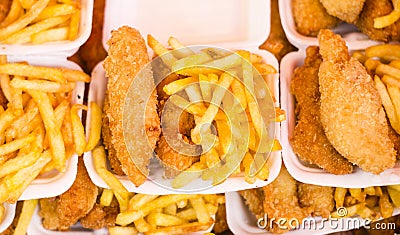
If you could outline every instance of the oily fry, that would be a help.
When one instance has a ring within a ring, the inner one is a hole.
[[[379,199],[379,205],[381,214],[383,218],[388,218],[392,216],[394,209],[394,208],[390,201],[389,200],[389,196],[387,192],[385,191],[383,191],[383,192]]]
[[[199,223],[200,222],[195,222],[187,223],[182,225],[165,227],[159,228],[146,232],[146,235],[156,235],[175,234],[185,234],[190,233],[196,231],[200,231],[207,230],[213,223],[212,219],[211,221],[205,224]]]
[[[201,53],[194,54],[181,59],[176,61],[172,66],[172,70],[173,72],[177,72],[180,70],[187,68],[198,66],[201,64],[208,62],[212,60],[212,57],[208,54],[204,52],[199,52]]]
[[[346,188],[336,187],[334,195],[334,199],[336,203],[336,208],[338,208],[343,207],[344,203],[345,196],[347,192],[347,189]]]
[[[376,74],[380,76],[387,75],[391,76],[397,79],[400,79],[400,69],[398,69],[389,65],[384,64],[380,64],[376,69]]]
[[[89,135],[87,143],[86,142],[85,152],[89,151],[93,149],[94,149],[100,140],[101,132],[102,111],[98,104],[95,102],[91,102],[90,105],[90,114],[91,112],[90,119],[90,124]]]
[[[4,144],[0,146],[0,155],[5,155],[13,152],[24,147],[25,146],[29,144],[33,141],[35,140],[35,136],[33,133],[25,137],[23,137],[19,139],[14,140],[8,143]]]
[[[81,13],[79,9],[76,9],[74,13],[72,15],[70,21],[68,37],[69,40],[72,41],[76,39],[78,35],[79,30],[79,26]]]
[[[31,36],[31,42],[34,44],[42,44],[46,42],[49,42],[67,40],[68,38],[69,27],[60,27],[58,28],[50,29],[41,31],[41,32],[36,33]]]
[[[18,18],[20,13],[22,9],[22,6],[20,1],[12,1],[12,3],[9,11],[7,15],[0,24],[0,27],[5,27],[12,23],[13,22]]]
[[[174,50],[173,52],[175,56],[179,57],[177,58],[182,58],[190,56],[194,54],[194,52],[190,49],[184,46],[179,40],[174,37],[170,37],[168,41],[168,43]]]
[[[111,203],[114,196],[113,191],[110,189],[104,188],[100,198],[100,205],[105,206],[110,206]]]
[[[147,42],[150,48],[152,48],[155,53],[159,56],[160,56],[164,63],[170,67],[174,66],[173,65],[176,61],[177,60],[171,52],[170,54],[168,49],[167,49],[160,43],[151,35],[149,34],[147,37]]]
[[[371,46],[365,49],[365,53],[367,57],[371,58],[373,57],[377,57],[382,58],[389,61],[394,60],[400,60],[400,45],[396,44],[383,44],[379,45]]]
[[[0,73],[2,74],[15,75],[24,77],[28,77],[39,78],[51,81],[53,81],[61,83],[65,83],[66,81],[63,74],[59,69],[55,68],[43,67],[39,66],[35,66],[19,63],[9,63],[7,64],[1,64],[0,67]]]
[[[56,4],[54,5],[48,6],[32,21],[35,22],[36,22],[49,18],[60,16],[70,15],[74,13],[75,11],[75,7],[71,5],[67,4]]]
[[[70,111],[72,127],[73,137],[74,138],[75,150],[78,155],[82,155],[84,153],[86,146],[86,141],[83,124],[82,123],[80,118],[78,114],[78,110],[80,109],[87,110],[87,106],[83,105],[75,104],[71,107]]]
[[[23,205],[21,213],[19,217],[17,225],[14,232],[15,235],[24,235],[27,233],[28,227],[29,225],[35,209],[38,203],[38,199],[34,199],[30,200],[27,200],[23,202]]]
[[[138,234],[138,230],[136,228],[132,227],[126,227],[116,226],[112,226],[108,228],[108,231],[110,235],[122,235],[120,234],[127,235],[136,235]]]
[[[153,227],[162,226],[172,226],[181,225],[187,223],[187,221],[181,218],[176,216],[163,213],[159,212],[152,212],[147,216],[147,220],[151,226],[152,225]]]
[[[10,84],[11,87],[26,90],[30,89],[32,90],[36,90],[46,92],[68,92],[72,91],[75,87],[75,83],[70,82],[66,83],[62,83],[43,80],[27,80],[19,78],[13,78]]]

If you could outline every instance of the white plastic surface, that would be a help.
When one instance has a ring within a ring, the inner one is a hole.
[[[7,229],[11,224],[12,223],[15,216],[16,204],[11,204],[3,203],[4,209],[5,209],[4,216],[2,221],[0,221],[0,233]]]
[[[0,54],[15,55],[41,55],[46,56],[53,55],[57,55],[61,57],[67,57],[72,55],[78,50],[81,45],[83,45],[90,35],[92,26],[93,4],[93,0],[81,0],[81,11],[80,24],[78,34],[76,39],[72,41],[67,40],[63,41],[55,42],[50,42],[42,44],[36,45],[29,43],[17,45],[18,44],[0,44]]]
[[[293,17],[292,6],[292,0],[279,0],[279,11],[282,25],[288,39],[293,45],[300,49],[304,49],[311,45],[318,45],[318,41],[316,36],[306,36],[299,33],[296,29],[295,22]],[[349,49],[356,50],[363,49],[369,46],[378,44],[381,42],[374,41],[369,39],[367,35],[364,34],[359,31],[356,26],[349,24],[345,23],[341,23],[333,29],[333,31],[340,34],[345,39]]]
[[[169,37],[173,36],[177,38],[186,45],[197,45],[206,43],[216,46],[222,46],[226,48],[239,48],[251,46],[255,49],[266,40],[270,31],[270,0],[203,0],[199,1],[195,0],[148,0],[144,1],[138,0],[106,0],[105,17],[103,33],[103,44],[105,48],[109,48],[106,43],[111,36],[111,30],[120,28],[120,26],[127,25],[137,28],[145,39],[149,33],[161,42],[166,43]]]
[[[148,180],[142,185],[136,188],[134,185],[126,176],[116,176],[129,191],[146,194],[158,194],[162,195],[167,194],[197,193],[206,194],[221,193],[252,188],[265,186],[274,180],[279,173],[281,165],[281,151],[277,151],[270,154],[270,159],[272,163],[269,180],[265,181],[258,180],[253,184],[249,184],[244,181],[244,177],[232,177],[227,179],[224,183],[198,191],[179,189],[172,190],[170,187],[161,186],[153,181]],[[101,107],[103,104],[107,81],[104,70],[101,63],[97,65],[92,74],[92,81],[89,88],[88,103],[95,100]],[[86,152],[84,156],[84,161],[90,177],[95,184],[100,187],[107,188],[109,187],[107,185],[96,172],[92,158],[91,152]],[[150,177],[163,185],[170,185],[171,179],[163,179],[163,168],[155,158],[150,164]],[[245,49],[262,56],[266,62],[277,68],[278,64],[275,58],[269,52],[261,50],[256,50],[248,48],[240,48]],[[276,75],[271,78],[271,89],[274,93],[275,97],[279,97],[279,92],[278,75]],[[194,185],[199,186],[210,183],[199,179],[189,184],[188,188],[195,189]],[[280,126],[278,122],[275,126],[276,139],[280,139]],[[86,126],[89,126],[89,122],[91,113],[89,109]],[[279,106],[279,101],[277,101],[276,106]]]
[[[290,93],[290,82],[295,68],[303,64],[305,54],[302,50],[298,52],[293,52],[287,55],[282,59],[281,64],[280,87],[281,85],[281,103],[282,109],[286,110],[287,114],[287,120],[282,123],[281,130],[283,153],[283,158],[285,165],[292,176],[297,180],[305,183],[314,184],[325,186],[329,186],[351,188],[362,188],[370,186],[389,185],[400,184],[400,161],[398,160],[394,168],[388,169],[379,175],[365,172],[358,167],[356,167],[353,173],[345,175],[335,175],[319,168],[313,168],[303,165],[293,151],[289,140],[293,137],[293,135],[295,124],[295,102],[294,98]]]
[[[20,200],[26,200],[38,198],[52,197],[61,194],[67,190],[72,184],[76,176],[77,168],[77,164],[78,156],[75,154],[68,160],[66,170],[63,174],[56,171],[48,173],[39,177],[33,181],[23,193],[19,199]],[[65,59],[58,58],[54,58],[21,56],[8,56],[8,61],[14,62],[27,61],[29,64],[36,65],[52,67],[63,67],[71,69],[81,70],[81,68],[76,64],[72,62]],[[72,96],[72,103],[77,103],[82,104],[83,100],[85,85],[81,82],[77,84]]]
[[[227,222],[230,229],[234,234],[262,235],[266,235],[273,234],[268,231],[263,229],[258,228],[257,223],[257,218],[253,215],[245,204],[244,201],[238,192],[225,193],[226,197],[226,204]],[[332,226],[329,225],[329,221],[325,221],[322,225],[322,218],[315,218],[316,226],[304,226],[297,229],[288,231],[288,232],[284,234],[291,235],[316,234],[314,235],[327,234],[337,232],[346,231],[354,229],[357,225],[357,223],[353,222],[353,218],[348,219],[348,218],[341,219],[336,222],[331,222]],[[393,215],[400,214],[400,209],[398,208],[394,211]],[[362,224],[366,222],[360,218],[358,222]]]

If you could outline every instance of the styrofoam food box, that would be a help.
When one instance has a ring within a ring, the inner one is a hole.
[[[400,184],[400,163],[399,159],[394,167],[386,170],[380,174],[376,175],[371,173],[365,172],[358,167],[353,167],[355,168],[353,173],[344,175],[335,175],[319,168],[312,168],[303,164],[293,151],[290,140],[293,136],[296,118],[295,115],[295,101],[294,96],[290,94],[290,82],[294,72],[295,68],[302,65],[305,58],[305,54],[303,50],[298,52],[293,52],[285,56],[281,62],[281,76],[280,80],[281,92],[281,106],[287,113],[287,119],[282,123],[281,130],[283,153],[283,159],[286,167],[292,176],[297,180],[305,183],[314,184],[325,186],[329,186],[351,188],[362,188],[370,186],[389,185]]]
[[[281,22],[286,35],[291,44],[295,46],[300,49],[304,49],[311,45],[318,45],[318,40],[316,36],[306,36],[301,34],[297,32],[292,10],[292,0],[279,0],[279,10]],[[356,50],[363,49],[369,46],[375,45],[381,42],[374,41],[368,38],[368,36],[362,33],[358,30],[356,26],[346,23],[341,23],[333,29],[334,32],[339,34],[345,39],[349,49]]]
[[[94,0],[79,0],[81,4],[81,12],[79,29],[78,34],[76,39],[72,41],[66,40],[65,41],[51,42],[36,45],[30,43],[22,44],[0,44],[0,54],[15,55],[42,55],[46,56],[53,55],[66,57],[74,54],[78,50],[81,45],[83,45],[90,35],[92,26],[93,4]]]
[[[16,206],[16,204],[13,204],[3,203],[4,209],[5,209],[4,216],[2,221],[0,221],[0,233],[7,229],[11,224],[12,223],[15,216]]]
[[[273,234],[268,231],[257,227],[257,219],[251,212],[245,204],[244,201],[238,192],[230,192],[226,194],[226,202],[227,222],[230,229],[234,234],[246,234],[251,235],[262,234],[266,235]],[[356,228],[358,224],[354,222],[354,218],[345,218],[341,219],[334,223],[330,226],[328,221],[323,222],[321,218],[315,217],[315,226],[304,226],[294,230],[291,230],[284,234],[292,235],[313,234],[318,235],[351,230]],[[393,215],[396,215],[400,214],[400,209],[398,208],[394,210]],[[365,220],[360,218],[359,221],[360,225],[365,224]]]
[[[166,42],[170,36],[175,36],[186,45],[191,45],[203,43],[228,49],[245,49],[262,56],[265,61],[278,69],[278,63],[275,57],[268,52],[257,48],[268,37],[270,26],[270,0],[227,0],[215,1],[211,0],[197,1],[173,0],[168,2],[160,0],[139,1],[121,0],[107,0],[106,3],[103,36],[103,44],[107,48],[106,42],[110,37],[112,30],[124,25],[128,25],[138,29],[144,37],[149,33],[162,42]],[[279,173],[281,162],[281,152],[275,152],[271,154],[272,164],[269,180],[265,181],[257,180],[255,184],[249,184],[245,182],[243,177],[233,177],[218,185],[195,193],[205,194],[232,191],[264,186],[276,178]],[[191,193],[183,189],[172,190],[167,187],[163,187],[149,180],[139,187],[135,187],[131,181],[125,176],[117,176],[129,191],[148,194]],[[88,101],[94,101],[102,105],[107,82],[103,68],[100,63],[93,72]],[[91,152],[86,152],[84,158],[86,167],[93,182],[100,187],[109,188],[96,172],[92,161]],[[170,185],[171,180],[163,179],[161,164],[150,163],[150,177],[165,185]],[[279,97],[279,89],[277,81],[278,75],[272,77],[273,82],[271,89],[274,93],[275,97]],[[279,138],[280,123],[276,123],[276,138]],[[191,183],[190,185],[200,185],[205,181],[199,180]],[[279,106],[278,100],[275,106]]]
[[[172,190],[164,186],[160,186],[160,182],[163,185],[170,185],[171,179],[163,179],[163,168],[154,158],[150,165],[150,177],[159,183],[148,180],[141,186],[137,187],[129,180],[127,176],[116,176],[129,191],[146,194],[158,194],[162,195],[167,194],[198,193],[204,194],[223,193],[223,192],[240,190],[257,187],[261,187],[273,181],[279,173],[281,165],[281,160],[280,151],[272,152],[270,157],[272,164],[270,171],[270,176],[268,181],[257,180],[255,184],[249,184],[245,182],[243,177],[232,177],[227,179],[224,183],[199,191],[188,191],[178,189]],[[95,67],[95,68],[92,74],[92,80],[90,84],[88,98],[88,103],[94,101],[102,107],[103,106],[104,96],[106,89],[107,80],[105,76],[105,72],[102,66],[102,62]],[[93,183],[102,188],[109,188],[102,178],[97,173],[94,165],[91,152],[86,152],[84,155],[84,161],[90,177],[92,179]],[[199,179],[189,184],[189,188],[193,185],[202,185],[203,180]],[[90,126],[90,121],[91,111],[89,108],[87,119],[86,126]],[[277,123],[275,129],[277,136],[275,137],[279,138],[279,123]],[[278,84],[274,83],[274,89],[277,93],[278,90]],[[276,81],[276,77],[272,80]]]
[[[83,228],[80,223],[78,223],[72,226],[69,231],[57,231],[49,230],[43,227],[42,219],[40,215],[39,214],[39,206],[37,206],[30,222],[27,233],[29,235],[108,235],[109,233],[107,228],[104,228],[96,230],[92,230]],[[194,232],[189,235],[199,235],[210,232],[212,231],[213,225],[207,230],[205,231]],[[0,228],[0,233],[1,231],[1,226]]]

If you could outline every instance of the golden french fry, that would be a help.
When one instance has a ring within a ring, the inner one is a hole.
[[[77,37],[79,30],[80,19],[81,13],[79,9],[76,9],[74,13],[72,15],[70,21],[69,30],[68,39],[71,41],[75,40]]]
[[[190,67],[181,69],[175,72],[178,74],[186,76],[196,76],[199,74],[215,74],[219,75],[223,73],[222,72],[220,69],[205,67],[195,66],[197,67]]]
[[[368,58],[365,62],[364,65],[369,73],[374,73],[377,67],[382,64],[380,61],[372,58]]]
[[[100,198],[100,205],[105,206],[109,206],[111,203],[114,196],[113,191],[110,189],[104,188]]]
[[[160,56],[163,61],[167,66],[172,67],[173,65],[176,61],[177,60],[171,52],[167,49],[160,43],[151,35],[149,34],[147,37],[147,42],[150,48],[152,48],[155,53],[159,56]]]
[[[375,189],[376,195],[380,197],[383,195],[382,188],[380,186],[376,186],[374,187]]]
[[[383,192],[379,199],[379,205],[382,217],[384,218],[388,218],[392,216],[394,209],[394,208],[389,200],[389,196],[387,192],[385,191],[383,191]]]
[[[27,12],[26,14],[14,21],[5,27],[0,29],[0,40],[3,40],[12,34],[19,31],[33,21],[46,6],[48,4],[49,0],[39,0],[35,2],[35,3]]]
[[[180,79],[175,81],[168,84],[163,87],[163,91],[168,95],[172,95],[184,89],[189,85],[193,83],[197,82],[197,79],[193,77],[187,77],[189,78]]]
[[[178,208],[182,209],[183,208],[187,206],[188,202],[188,200],[187,199],[183,199],[176,202]]]
[[[394,10],[390,13],[387,15],[382,16],[375,18],[374,19],[374,28],[378,28],[379,29],[389,26],[393,24],[400,19],[400,1],[391,1],[393,2]]]
[[[67,81],[72,82],[86,82],[86,83],[91,81],[91,77],[82,71],[78,70],[73,70],[65,68],[58,68],[61,72]]]
[[[176,215],[177,211],[177,207],[176,203],[173,203],[169,205],[164,208],[163,209],[163,213],[171,215]]]
[[[367,207],[361,207],[363,208],[358,208],[357,213],[360,217],[366,219],[366,218],[371,219],[372,219],[377,216],[375,215],[376,213]]]
[[[180,225],[175,226],[163,227],[158,228],[154,230],[151,230],[146,233],[146,235],[156,235],[175,234],[186,234],[194,232],[206,230],[213,224],[213,220],[211,220],[211,221],[205,224],[204,224],[197,222],[188,223]]]
[[[233,53],[231,54],[226,56],[219,59],[213,60],[209,62],[203,64],[203,66],[213,68],[220,70],[226,71],[229,69],[239,66],[241,63],[241,57],[237,55],[239,54]]]
[[[350,195],[354,197],[358,202],[362,202],[365,201],[366,195],[366,194],[362,192],[361,188],[349,188]]]
[[[380,64],[376,69],[376,74],[380,76],[387,75],[391,76],[397,79],[400,79],[400,69],[398,69],[389,65],[384,64]]]
[[[395,68],[400,69],[400,60],[393,60],[395,61],[392,61],[388,64],[391,66]]]
[[[375,195],[375,188],[372,186],[364,188],[364,193],[368,195],[372,195],[371,196]]]
[[[377,45],[366,48],[365,51],[366,56],[370,58],[375,57],[383,58],[384,59],[389,61],[396,60],[400,60],[400,45],[396,44],[380,44],[382,45]]]
[[[5,209],[3,204],[0,204],[0,221],[3,221],[5,214]]]
[[[342,214],[337,211],[332,212],[331,215],[332,218],[346,218],[351,217],[357,214],[357,211],[364,207],[365,207],[366,203],[364,201],[363,203],[359,203],[348,207],[344,207],[346,208],[346,214]]]
[[[95,102],[91,102],[90,105],[90,110],[91,114],[89,134],[88,141],[86,144],[85,152],[92,150],[99,143],[101,134],[101,130],[102,114],[101,108]]]
[[[87,106],[78,104],[74,104],[71,108],[70,111],[72,126],[73,136],[74,138],[75,150],[78,155],[82,155],[84,153],[86,145],[86,141],[85,137],[84,128],[80,118],[78,114],[78,110],[80,109],[87,110]]]
[[[31,36],[35,34],[61,24],[65,22],[69,19],[69,16],[59,16],[57,17],[49,18],[29,26],[13,34],[2,41],[3,43],[10,44],[19,44],[31,42]]]
[[[201,64],[208,62],[212,60],[212,57],[208,54],[204,52],[199,52],[201,53],[194,54],[181,59],[176,61],[172,66],[172,71],[175,72],[187,68],[199,66]]]
[[[20,0],[20,2],[23,8],[26,9],[30,9],[36,1],[34,0]]]
[[[366,201],[365,199],[366,205],[367,207],[371,208],[375,207],[378,203],[379,197],[375,196],[370,196],[366,197]]]
[[[139,232],[140,232],[144,233],[150,230],[151,230],[152,227],[147,222],[144,218],[139,218],[141,219],[136,220],[133,222],[135,226],[138,231]]]
[[[245,92],[243,85],[240,80],[235,79],[232,83],[231,86],[232,92],[236,99],[238,99],[239,102],[243,110],[245,110],[247,107],[247,102]]]
[[[49,18],[60,16],[70,15],[74,13],[75,11],[75,7],[71,5],[67,4],[57,4],[55,5],[48,6],[32,21],[35,22],[36,22]]]
[[[46,30],[36,33],[31,36],[31,42],[34,44],[42,44],[46,42],[49,42],[67,40],[68,38],[69,27],[60,27],[58,28],[50,29]]]
[[[204,100],[210,102],[212,97],[211,82],[209,79],[209,77],[203,74],[199,74],[199,83],[201,92]]]
[[[34,134],[30,134],[29,136],[23,137],[19,139],[14,140],[11,142],[4,144],[0,146],[0,155],[4,155],[15,151],[22,148],[30,143],[35,140],[35,136]]]
[[[152,212],[146,217],[149,224],[153,226],[153,227],[162,226],[172,226],[181,225],[189,222],[177,216],[162,213],[158,212]]]
[[[46,92],[68,92],[72,91],[75,87],[75,83],[62,83],[43,80],[26,80],[19,78],[15,78],[11,80],[10,85],[12,88],[16,88],[26,90],[30,89],[35,90]]]
[[[182,172],[172,180],[171,185],[174,188],[180,188],[188,184],[194,180],[200,177],[202,173],[202,170],[206,169],[207,166],[204,163],[200,162],[196,162],[187,169],[186,170]]]
[[[157,195],[138,194],[135,194],[129,201],[129,210],[134,210],[141,207],[147,203],[148,203],[157,198],[159,196]]]
[[[51,152],[58,170],[62,172],[65,170],[66,158],[64,142],[62,137],[61,130],[57,126],[57,121],[54,112],[47,94],[43,92],[39,91],[31,90],[27,90],[28,94],[33,98],[38,106],[46,131],[49,135],[49,139],[48,137]]]
[[[13,22],[18,18],[20,13],[22,9],[22,6],[20,1],[13,0],[9,11],[5,19],[1,22],[0,27],[1,28],[5,27],[12,23]]]
[[[338,187],[335,188],[334,199],[336,204],[336,208],[338,208],[343,207],[344,203],[345,195],[346,197],[347,190],[346,188]]]
[[[389,194],[391,200],[396,207],[400,207],[400,191],[396,190],[396,188],[389,186],[387,186],[387,190]]]
[[[71,115],[65,115],[61,128],[63,139],[66,147],[67,146],[73,146],[74,144],[74,140],[72,128],[72,124]],[[65,113],[69,114],[70,112],[70,108],[68,105],[67,112]]]
[[[168,41],[168,43],[174,50],[173,52],[175,56],[179,58],[184,58],[193,55],[194,53],[193,51],[182,44],[179,40],[174,37],[170,37]]]
[[[15,235],[24,235],[27,233],[28,227],[30,223],[35,209],[38,203],[38,199],[31,199],[33,200],[28,200],[23,202],[23,205],[21,213],[19,217],[17,225],[14,232]]]
[[[43,67],[39,66],[35,66],[19,63],[10,63],[6,64],[1,64],[0,67],[0,73],[5,74],[29,77],[38,78],[57,82],[61,83],[65,83],[66,81],[63,74],[59,69],[55,68]]]
[[[193,198],[189,199],[190,202],[194,209],[195,209],[197,218],[200,223],[207,223],[213,219],[210,216],[203,198],[201,197],[197,198]]]
[[[215,149],[216,148],[211,148],[208,152],[203,154],[204,158],[205,156],[206,166],[210,168],[214,166],[220,162],[220,159],[218,153]]]
[[[264,75],[275,74],[277,73],[277,71],[273,66],[269,64],[261,63],[260,64],[256,63],[257,64],[253,64],[253,65],[260,75]]]
[[[33,164],[40,156],[40,152],[29,152],[31,153],[23,154],[14,158],[9,160],[0,166],[0,178],[2,178],[9,174],[11,174],[21,169],[29,166]]]
[[[151,202],[153,203],[148,203],[141,207],[140,210],[130,211],[119,213],[116,219],[116,224],[118,224],[124,226],[133,222],[134,221],[144,217],[150,213],[152,211],[157,208],[162,208],[172,203],[175,203],[181,200],[199,197],[199,195],[193,194],[188,195],[186,194],[179,194],[175,195],[167,195],[161,196],[156,199]]]
[[[112,227],[108,227],[109,234],[112,235],[122,235],[120,234],[127,235],[136,235],[138,234],[138,230],[136,228],[132,227],[128,227],[114,226],[110,226]]]
[[[397,79],[391,76],[387,75],[383,75],[382,79],[381,79],[383,83],[385,83],[387,85],[400,87],[400,79]]]
[[[360,63],[365,64],[365,63],[368,58],[365,54],[364,52],[360,51],[355,51],[352,55],[352,57],[356,58]]]

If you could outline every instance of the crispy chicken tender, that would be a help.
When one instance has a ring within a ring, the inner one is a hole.
[[[160,134],[160,121],[157,112],[157,96],[154,87],[154,83],[152,72],[148,66],[142,75],[147,79],[140,79],[138,83],[135,83],[135,87],[130,88],[135,77],[150,61],[147,54],[147,49],[144,40],[138,31],[127,26],[123,26],[117,30],[112,31],[111,39],[108,41],[109,47],[108,55],[103,64],[107,76],[109,80],[107,85],[109,106],[105,111],[108,118],[111,135],[111,144],[115,150],[115,154],[122,165],[122,169],[132,182],[137,186],[143,184],[149,172],[147,167]],[[127,123],[127,134],[126,138],[131,138],[132,143],[129,147],[137,154],[130,156],[124,139],[123,120],[124,105],[129,89],[133,89],[133,93],[137,95],[134,99],[134,105],[128,110],[130,119]],[[140,125],[143,121],[143,112],[145,115],[145,120],[144,127]],[[150,96],[148,100],[143,100]]]
[[[318,36],[320,47],[320,53],[323,59],[319,72],[319,79],[321,98],[321,122],[324,128],[326,135],[336,150],[353,163],[358,165],[365,171],[378,174],[385,170],[394,166],[396,158],[396,154],[388,133],[389,129],[384,109],[379,95],[370,76],[363,65],[356,59],[350,57],[348,51],[345,41],[338,35],[329,30],[321,30]]]
[[[320,0],[320,1],[330,15],[335,16],[341,20],[342,20],[349,23],[354,23],[357,19],[359,15],[363,8],[365,0]]]
[[[332,187],[321,186],[301,183],[299,182],[298,189],[299,200],[301,207],[309,207],[313,209],[313,216],[321,216],[324,218],[329,218],[330,213],[334,208],[335,204],[334,199],[334,188]]]
[[[102,206],[98,203],[95,204],[91,211],[84,217],[80,219],[80,223],[82,224],[82,227],[90,229],[96,229],[107,228],[115,225],[115,221],[117,216],[119,212],[119,205],[115,198],[113,198],[113,200],[110,206],[104,207]]]
[[[252,213],[257,219],[262,218],[263,218],[264,215],[263,202],[264,199],[263,190],[259,188],[252,188],[254,189],[250,189],[239,191],[239,193],[243,198],[245,203],[249,209]]]
[[[286,219],[284,224],[280,224],[280,227],[285,226],[289,229],[291,228],[289,222],[292,218],[296,218],[300,223],[313,211],[309,208],[301,208],[299,202],[297,190],[297,182],[289,173],[283,165],[277,178],[270,184],[262,188],[265,196],[263,204],[264,211],[268,216],[268,218],[275,218],[275,222],[281,218]],[[272,227],[271,232],[276,233],[283,233],[289,231],[281,229],[274,223]],[[271,228],[267,225],[267,229]]]
[[[339,21],[336,17],[329,15],[319,0],[292,0],[292,7],[293,15],[297,31],[302,34],[308,36],[316,36],[320,29],[331,28],[335,27],[339,22]]]
[[[306,49],[307,55],[304,64],[296,69],[293,77],[291,81],[291,93],[293,93],[297,101],[296,108],[296,112],[298,119],[296,126],[295,126],[293,139],[291,140],[293,149],[297,156],[302,160],[311,164],[315,164],[333,174],[347,174],[352,172],[353,168],[351,163],[337,152],[331,144],[326,136],[321,123],[320,116],[320,97],[318,75],[319,68],[322,60],[318,47],[312,46]]]
[[[393,24],[384,28],[380,29],[374,28],[374,19],[378,17],[383,16],[390,14],[394,10],[392,5],[391,0],[366,0],[364,7],[356,24],[359,29],[370,38],[374,40],[388,42],[394,40],[400,40],[400,20]]]
[[[78,166],[78,172],[75,180],[71,188],[57,198],[50,198],[40,199],[40,203],[41,209],[39,213],[43,220],[43,225],[46,229],[57,230],[68,230],[73,225],[78,222],[78,220],[86,215],[93,207],[96,202],[98,194],[98,187],[92,183],[87,172],[82,159],[79,157]]]

